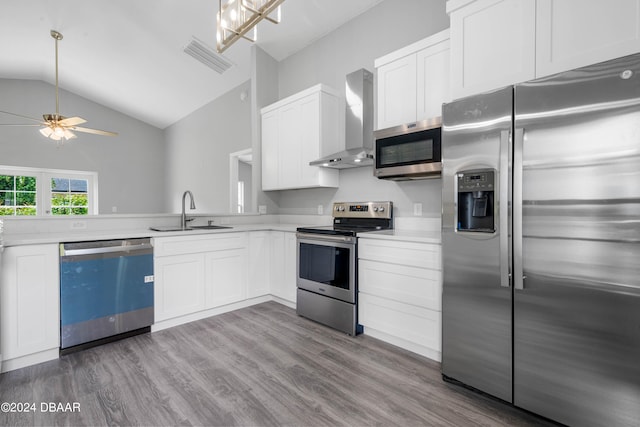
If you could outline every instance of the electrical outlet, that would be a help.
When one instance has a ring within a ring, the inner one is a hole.
[[[259,214],[267,214],[267,206],[265,205],[259,205],[258,210]]]
[[[111,210],[113,214],[114,213],[117,213],[117,206],[112,206]]]
[[[423,206],[422,203],[414,203],[413,206],[414,216],[422,216],[422,210]]]
[[[323,215],[323,205],[319,204],[317,207],[317,214],[319,215]]]
[[[87,228],[87,224],[86,221],[81,221],[77,220],[79,221],[73,221],[71,224],[71,229],[85,229]]]

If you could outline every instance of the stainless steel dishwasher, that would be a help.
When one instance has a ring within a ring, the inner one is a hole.
[[[148,331],[154,320],[153,297],[153,247],[149,238],[64,243],[60,244],[60,284],[61,354]]]

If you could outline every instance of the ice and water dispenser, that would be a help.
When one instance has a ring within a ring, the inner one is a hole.
[[[495,180],[496,171],[492,169],[486,169],[482,170],[462,171],[457,173],[457,192],[458,196],[457,205],[457,231],[462,232],[495,232],[495,221],[494,202]]]

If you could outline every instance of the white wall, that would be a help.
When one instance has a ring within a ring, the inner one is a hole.
[[[262,192],[261,137],[261,120],[260,109],[277,101],[278,99],[278,62],[266,53],[260,47],[253,45],[252,50],[252,115],[251,126],[252,130],[253,164],[253,176],[254,200],[257,201],[253,204],[256,209],[260,206],[264,206],[268,213],[278,213],[279,207],[280,192],[276,191]]]
[[[386,0],[377,6],[304,49],[279,63],[278,72],[280,99],[322,82],[341,91],[344,87],[346,74],[364,67],[373,72],[375,59],[450,27],[445,8],[446,0]],[[340,171],[340,186],[338,190],[322,189],[281,191],[278,198],[279,213],[299,213],[316,214],[318,205],[322,203],[325,213],[333,201],[392,200],[395,205],[395,216],[413,216],[413,202],[423,203],[423,217],[440,216],[441,208],[440,179],[398,183],[373,178],[371,166]]]
[[[251,117],[251,82],[247,81],[165,129],[167,166],[165,195],[166,204],[165,211],[176,213],[181,211],[181,203],[183,192],[189,190],[193,193],[197,209],[190,213],[228,213],[230,209],[230,183],[229,154],[238,151],[252,147]],[[245,91],[248,97],[243,101],[239,95]]]
[[[77,132],[77,137],[58,148],[55,142],[44,138],[38,131],[38,127],[12,127],[0,126],[0,164],[13,166],[94,171],[98,173],[99,189],[99,214],[112,213],[112,207],[116,207],[118,213],[161,213],[164,209],[163,189],[165,156],[163,131],[159,129],[67,91],[60,90],[60,114],[67,116],[79,116],[88,121],[83,127],[114,131],[119,134],[115,138]],[[0,79],[0,110],[12,112],[40,119],[44,113],[55,113],[55,87],[42,81],[28,80]],[[24,123],[29,121],[0,113],[0,123]]]

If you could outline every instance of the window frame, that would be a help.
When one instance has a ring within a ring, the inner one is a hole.
[[[6,216],[5,218],[63,217],[78,216],[87,216],[85,215],[52,215],[52,193],[51,182],[52,178],[75,179],[87,180],[87,206],[88,210],[87,215],[93,215],[99,212],[98,207],[98,173],[91,171],[84,171],[57,169],[39,168],[16,166],[0,165],[0,175],[27,176],[36,177],[36,215],[18,215]]]

